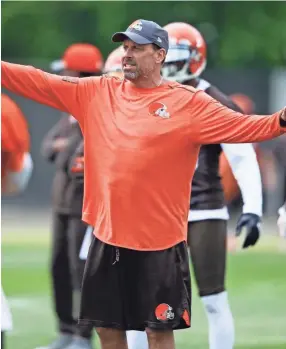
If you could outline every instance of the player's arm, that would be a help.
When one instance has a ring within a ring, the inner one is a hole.
[[[88,102],[97,91],[100,79],[100,77],[96,78],[69,78],[47,73],[34,67],[15,64],[1,61],[2,79],[2,86],[11,91],[22,96],[33,100],[39,103],[55,108],[73,115],[82,125]]]
[[[229,163],[235,178],[239,186],[242,196],[244,205],[243,206],[243,212],[240,216],[236,225],[236,235],[239,236],[244,228],[246,229],[246,235],[243,244],[243,248],[255,245],[259,239],[260,233],[260,225],[262,214],[262,184],[259,166],[254,149],[252,144],[221,144],[225,155]]]
[[[260,222],[262,214],[262,184],[259,166],[254,149],[252,144],[244,143],[246,144],[221,144],[225,156],[229,164],[240,189],[244,203],[243,207],[243,211],[238,220],[236,227],[236,235],[240,235],[243,228],[246,228],[246,236],[244,240],[243,247],[245,248],[249,246],[255,245],[259,238],[260,234]],[[212,85],[207,91],[208,94],[225,106],[233,110],[241,113],[242,111],[230,98]]]
[[[226,107],[202,91],[197,91],[190,102],[189,109],[191,120],[190,125],[190,129],[194,135],[194,141],[200,144],[243,143],[251,143],[265,141],[279,136],[286,132],[286,108],[272,115],[245,115],[234,111]]]
[[[32,174],[33,168],[33,162],[30,153],[19,153],[21,154],[14,153],[10,153],[8,156],[7,169],[5,175],[2,179],[2,190],[3,194],[7,195],[11,195],[18,194],[24,191],[28,184]]]
[[[67,126],[67,120],[68,116],[65,116],[56,123],[49,131],[44,138],[42,143],[41,150],[43,157],[49,161],[54,162],[57,154],[65,148],[68,144],[68,140],[67,138],[62,136],[64,130]]]
[[[246,144],[221,144],[222,148],[238,184],[241,192],[244,204],[243,209],[243,214],[253,214],[259,217],[262,217],[262,184],[260,171],[255,151],[252,144]],[[210,86],[206,93],[225,106],[233,110],[241,113],[242,111],[231,99],[230,97],[226,95],[214,86]]]
[[[239,186],[242,196],[244,204],[243,209],[243,213],[251,213],[255,214],[260,217],[262,216],[262,184],[260,171],[255,151],[252,144],[221,144],[222,148],[231,168],[235,178]]]

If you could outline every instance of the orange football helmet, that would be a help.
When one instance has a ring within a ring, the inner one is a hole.
[[[198,30],[189,24],[180,22],[167,24],[164,28],[168,33],[169,37],[169,50],[166,57],[165,63],[162,69],[162,73],[165,78],[182,83],[197,77],[202,73],[206,66],[206,44],[204,38]]]
[[[52,62],[51,67],[52,71],[57,72],[64,70],[80,72],[97,73],[102,73],[102,70],[104,63],[103,57],[101,51],[95,46],[91,44],[85,43],[75,43],[68,47],[64,52],[62,59]]]
[[[106,73],[110,75],[121,77],[123,76],[122,69],[122,58],[124,54],[124,51],[122,46],[120,46],[110,53],[105,63],[104,69],[104,73]]]

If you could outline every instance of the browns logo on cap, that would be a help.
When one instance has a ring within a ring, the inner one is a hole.
[[[139,20],[137,20],[133,22],[128,28],[130,29],[134,29],[140,31],[142,30],[142,22]]]

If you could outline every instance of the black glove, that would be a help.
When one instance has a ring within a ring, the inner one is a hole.
[[[241,215],[237,223],[236,230],[236,236],[240,235],[243,228],[246,228],[246,237],[243,244],[242,248],[246,248],[250,246],[254,246],[258,240],[260,235],[260,218],[258,215],[251,213],[246,213]]]

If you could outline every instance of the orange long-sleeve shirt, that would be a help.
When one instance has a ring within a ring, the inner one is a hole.
[[[148,89],[136,88],[132,83],[112,77],[95,77],[78,79],[61,77],[45,73],[32,67],[11,64],[2,62],[2,84],[9,90],[36,101],[72,114],[79,122],[84,135],[85,159],[85,182],[83,220],[94,227],[94,234],[101,240],[109,244],[137,250],[159,250],[168,248],[186,239],[187,220],[192,178],[201,144],[222,143],[238,143],[257,142],[276,137],[286,132],[286,128],[281,127],[279,121],[280,112],[269,116],[247,116],[228,109],[203,92],[174,83],[167,83],[155,88]]]

